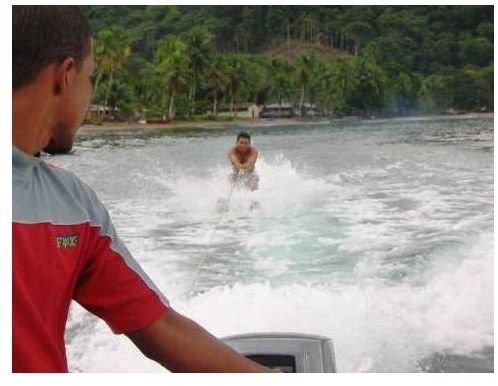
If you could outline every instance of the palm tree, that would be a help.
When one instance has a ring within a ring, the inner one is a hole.
[[[386,76],[379,66],[372,62],[362,57],[350,57],[339,62],[340,69],[337,75],[337,82],[348,106],[361,111],[364,115],[368,114],[371,108],[375,109],[381,106],[384,101],[385,95]]]
[[[383,71],[376,65],[361,58],[359,65],[359,87],[361,91],[364,113],[366,114],[369,108],[377,108],[382,105],[384,94],[384,89],[385,77]]]
[[[317,88],[319,103],[322,109],[329,115],[333,115],[337,109],[344,106],[344,91],[341,87],[340,69],[337,58],[335,57],[319,63],[317,82]]]
[[[95,48],[96,63],[97,73],[94,90],[96,91],[103,75],[107,75],[107,87],[104,100],[104,107],[107,106],[111,89],[113,84],[115,72],[121,68],[131,54],[131,47],[132,39],[130,34],[120,26],[112,26],[108,29],[101,30],[98,34],[96,39]]]
[[[189,96],[189,101],[191,108],[191,114],[194,114],[197,88],[200,75],[204,72],[208,65],[213,51],[213,36],[204,26],[195,26],[183,36],[186,46],[186,54],[189,59],[189,69],[191,77]]]
[[[230,98],[230,111],[231,115],[236,116],[238,111],[234,111],[234,105],[237,101],[241,88],[245,78],[245,73],[242,61],[240,57],[236,55],[229,55],[227,58],[226,74],[227,84],[227,91]]]
[[[227,70],[226,65],[223,56],[219,55],[211,59],[207,70],[208,86],[212,89],[213,93],[213,106],[212,111],[213,115],[217,116],[217,110],[219,94],[221,90],[225,87],[227,82],[226,75]]]
[[[164,94],[163,89],[156,66],[147,60],[142,58],[136,58],[135,69],[133,73],[133,82],[135,86],[135,92],[138,102],[139,108],[142,113],[142,117],[145,118],[147,110],[159,105],[161,98]]]
[[[355,58],[340,58],[334,64],[337,88],[339,93],[346,99],[348,98],[354,88],[357,81],[355,74],[354,68],[356,68],[354,60]]]
[[[158,72],[165,84],[168,94],[168,108],[166,113],[167,119],[172,119],[174,115],[174,105],[175,97],[178,93],[180,86],[184,83],[186,74],[189,64],[188,58],[186,54],[186,47],[184,42],[174,35],[167,35],[161,42],[156,53],[156,57],[155,58]]]
[[[309,90],[309,87],[313,80],[317,60],[316,55],[312,52],[308,52],[302,54],[298,59],[296,63],[296,67],[297,77],[301,90],[300,103],[301,116],[304,116],[304,106],[306,91]]]
[[[276,99],[281,109],[284,98],[289,96],[290,92],[292,88],[292,77],[293,67],[288,63],[282,60],[278,59],[272,59],[270,63],[270,73],[274,74],[269,78],[269,86],[270,92]],[[279,113],[280,116],[280,110]]]

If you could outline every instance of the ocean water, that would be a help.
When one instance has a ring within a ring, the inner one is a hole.
[[[261,188],[255,192],[231,191],[227,178],[230,170],[225,154],[239,129],[159,131],[146,134],[79,135],[73,155],[50,157],[50,161],[73,172],[93,187],[108,208],[122,239],[175,308],[200,323],[217,336],[251,332],[299,332],[328,336],[334,341],[339,372],[493,372],[493,118],[469,117],[401,119],[253,127],[248,128],[261,155],[257,165]],[[163,371],[161,367],[145,359],[126,337],[113,335],[107,325],[74,304],[71,309],[66,340],[70,371],[100,372]],[[230,197],[228,213],[216,211],[217,200]]]

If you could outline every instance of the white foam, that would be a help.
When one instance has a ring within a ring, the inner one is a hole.
[[[289,211],[298,212],[306,208],[310,201],[325,190],[327,186],[326,182],[299,172],[291,162],[280,154],[268,160],[264,156],[259,159],[257,165],[257,172],[260,177],[260,187],[258,191],[250,192],[240,189],[235,189],[231,195],[230,206],[231,212],[236,215],[242,213],[246,214],[251,200],[258,202],[260,206],[258,216],[280,217],[289,215]],[[172,193],[169,203],[174,205],[185,215],[192,216],[198,219],[212,218],[216,207],[216,202],[220,199],[226,199],[230,195],[231,189],[228,179],[229,170],[226,165],[220,166],[210,170],[203,176],[186,175],[182,173],[175,175],[170,175],[164,179]]]
[[[493,298],[492,255],[489,250],[492,245],[492,236],[488,235],[468,252],[476,254],[465,260],[457,267],[446,266],[447,271],[441,271],[441,267],[434,268],[439,272],[424,285],[419,287],[406,284],[394,286],[373,282],[369,285],[353,285],[337,288],[332,285],[314,287],[291,285],[274,288],[267,284],[237,285],[232,288],[217,287],[181,305],[188,314],[220,336],[245,332],[285,331],[320,334],[333,338],[336,346],[339,371],[415,371],[419,360],[435,352],[447,351],[459,353],[470,353],[487,345],[493,345]]]
[[[188,300],[172,300],[173,306],[219,336],[249,332],[283,331],[319,334],[332,338],[335,344],[338,369],[343,372],[360,371],[416,371],[419,360],[435,352],[470,353],[483,347],[493,345],[493,303],[492,234],[479,238],[475,244],[458,252],[468,255],[458,266],[440,263],[426,274],[427,282],[420,286],[405,283],[393,286],[374,281],[358,285],[336,286],[332,283],[316,287],[292,284],[274,287],[267,283],[259,283],[229,287],[219,286]],[[160,371],[159,367],[145,359],[122,337],[110,337],[110,331],[102,322],[98,322],[91,336],[80,335],[70,346],[70,362],[74,368],[86,371]]]
[[[156,169],[153,176],[155,198],[116,203],[116,223],[124,229],[125,241],[175,307],[219,336],[249,332],[287,331],[326,335],[335,341],[339,371],[416,371],[420,360],[434,353],[449,352],[467,354],[493,345],[493,238],[489,212],[489,191],[453,170],[458,186],[449,188],[444,181],[432,183],[445,167],[395,160],[391,163],[356,167],[319,178],[280,155],[259,159],[257,169],[262,181],[257,192],[235,191],[216,237],[216,243],[241,243],[233,248],[233,259],[226,262],[227,268],[244,262],[250,271],[247,280],[234,279],[235,285],[223,285],[225,276],[213,277],[208,290],[191,298],[184,298],[192,273],[183,271],[191,259],[200,260],[220,217],[215,203],[229,194],[226,165],[208,169],[202,176],[172,168],[161,174]],[[75,307],[70,324],[82,323],[93,327],[73,338],[69,346],[69,362],[73,370],[92,371],[163,371],[160,367],[143,358],[126,338],[111,336],[109,328]],[[187,249],[161,250],[163,238],[180,245],[189,245]],[[352,268],[344,274],[333,264],[342,258]],[[173,228],[172,235],[150,237],[147,232]],[[313,266],[324,248],[328,254],[324,259],[331,264]],[[311,269],[323,271],[319,281],[312,281]],[[257,211],[250,211],[248,203],[253,200],[259,203]],[[148,183],[148,173],[136,177]],[[210,271],[202,273],[209,279]]]

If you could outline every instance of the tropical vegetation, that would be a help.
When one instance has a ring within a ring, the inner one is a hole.
[[[307,106],[312,106],[323,115],[334,116],[350,115],[387,116],[456,111],[493,111],[493,6],[487,6],[173,6],[145,6],[83,6],[90,20],[95,41],[96,73],[94,79],[94,104],[109,106],[122,118],[128,119],[143,115],[173,119],[217,116],[221,110],[237,115],[237,104],[292,104],[297,111],[304,114]]]

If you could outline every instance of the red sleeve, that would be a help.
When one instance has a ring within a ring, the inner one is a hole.
[[[139,266],[133,259],[128,251],[120,240],[114,240],[109,236],[102,235],[100,227],[92,227],[93,239],[92,246],[88,254],[86,262],[77,281],[74,299],[92,313],[105,320],[115,333],[125,333],[143,328],[159,318],[168,308],[166,300]]]

